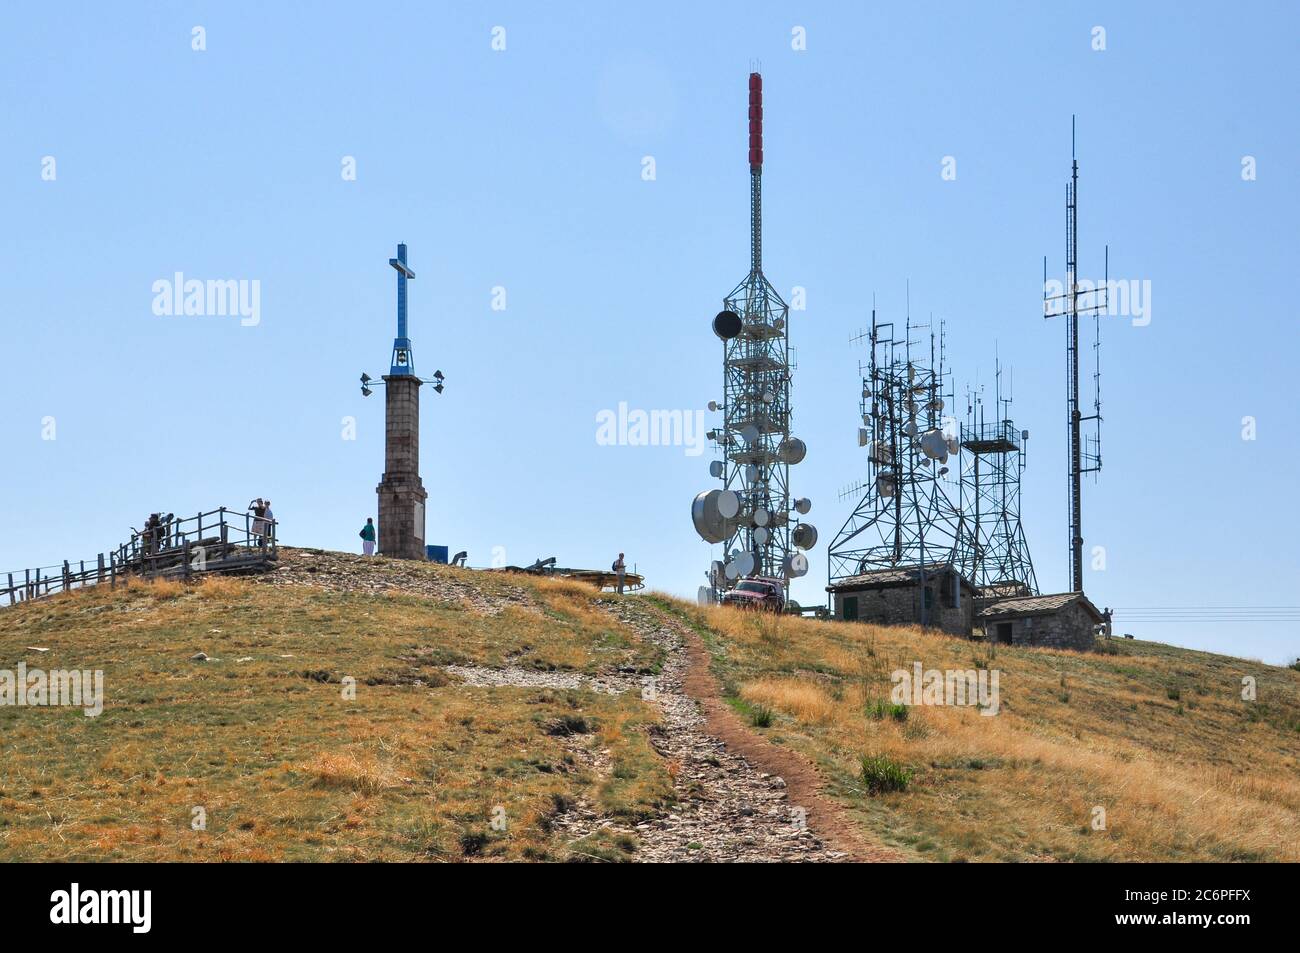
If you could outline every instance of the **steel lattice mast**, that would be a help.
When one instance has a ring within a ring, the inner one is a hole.
[[[928,362],[913,356],[910,317],[901,338],[896,338],[893,322],[878,322],[873,308],[870,338],[871,357],[862,379],[860,445],[867,449],[869,480],[847,489],[843,495],[863,494],[828,550],[828,577],[830,583],[871,570],[903,566],[925,567],[940,563],[957,564],[959,555],[969,547],[969,527],[951,496],[960,490],[960,483],[949,475],[948,458],[960,450],[954,425],[943,413],[951,399],[943,355],[943,337],[930,334]]]
[[[995,420],[985,420],[983,398],[977,393],[969,395],[966,419],[961,435],[961,448],[966,451],[962,463],[962,508],[971,532],[957,562],[962,572],[986,596],[1038,594],[1036,577],[1020,517],[1020,487],[1025,461],[1028,431],[1017,431],[1010,415],[1011,396],[1002,392],[1002,370],[999,361],[995,371]]]
[[[698,496],[692,514],[697,530],[706,541],[725,543],[725,559],[710,572],[713,588],[726,587],[747,576],[765,576],[783,579],[788,593],[789,580],[807,572],[807,560],[798,550],[810,549],[816,543],[816,529],[796,520],[811,507],[807,500],[790,501],[789,467],[804,459],[805,445],[791,434],[791,360],[787,305],[762,272],[762,77],[757,72],[749,75],[750,265],[748,275],[724,298],[724,309],[714,320],[714,330],[724,343],[723,427],[710,432],[723,455],[713,470],[722,483],[722,490],[706,491]]]

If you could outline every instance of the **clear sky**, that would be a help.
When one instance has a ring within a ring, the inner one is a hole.
[[[353,4],[163,3],[13,5],[0,26],[0,305],[3,309],[0,570],[91,557],[120,543],[151,509],[188,513],[270,496],[286,543],[354,549],[382,470],[382,393],[363,401],[356,378],[385,372],[394,331],[396,242],[411,247],[410,321],[417,372],[444,371],[446,393],[423,392],[422,462],[429,540],[469,551],[471,566],[556,555],[562,565],[606,567],[621,549],[655,587],[692,596],[717,550],[694,536],[688,504],[710,482],[707,451],[598,444],[596,417],[603,409],[700,410],[721,392],[721,350],[708,322],[747,269],[746,73],[759,61],[765,82],[765,273],[781,293],[806,288],[807,310],[793,313],[795,428],[810,450],[791,478],[822,535],[796,599],[824,600],[826,546],[853,505],[837,493],[865,471],[856,438],[861,350],[849,346],[876,297],[882,316],[901,319],[909,280],[913,317],[944,317],[958,382],[989,379],[995,351],[1014,369],[1016,425],[1032,431],[1022,509],[1041,587],[1067,588],[1064,330],[1042,318],[1042,256],[1061,274],[1071,114],[1078,114],[1081,274],[1099,276],[1106,243],[1112,277],[1150,283],[1149,324],[1112,316],[1103,323],[1104,473],[1084,488],[1087,547],[1105,546],[1105,571],[1087,570],[1086,589],[1100,607],[1300,605],[1294,506],[1297,465],[1292,379],[1299,357],[1293,296],[1300,208],[1296,7],[1292,4],[956,3]],[[1300,653],[1300,623],[1125,624],[1121,632],[1278,662]],[[257,324],[236,317],[155,315],[153,284],[174,276],[260,282]]]

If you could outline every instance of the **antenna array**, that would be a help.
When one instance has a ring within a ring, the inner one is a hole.
[[[960,491],[959,475],[952,475],[948,460],[960,452],[957,421],[944,414],[952,402],[950,373],[944,366],[944,332],[941,324],[937,335],[931,324],[913,325],[909,315],[898,338],[893,322],[879,322],[873,308],[868,365],[860,368],[862,425],[858,431],[858,443],[867,451],[868,475],[866,491],[832,543],[828,555],[829,583],[872,570],[901,566],[927,567],[936,563],[956,563],[956,556],[968,546],[964,517],[951,497]],[[913,331],[928,330],[927,336],[914,341]]]

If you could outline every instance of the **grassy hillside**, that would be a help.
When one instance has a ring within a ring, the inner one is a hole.
[[[633,694],[611,695],[587,687],[516,688],[469,685],[444,667],[454,664],[558,673],[653,673],[663,662],[661,650],[602,610],[593,591],[572,584],[378,560],[374,571],[396,583],[332,588],[301,584],[313,567],[279,585],[228,579],[91,589],[0,611],[0,667],[103,669],[106,681],[104,714],[89,719],[78,709],[0,707],[0,860],[629,859],[639,848],[635,835],[602,833],[574,839],[556,819],[576,804],[631,823],[671,809],[675,767],[652,748],[659,710]],[[1114,655],[986,646],[918,631],[707,610],[655,595],[642,603],[685,622],[701,636],[727,699],[757,732],[808,757],[870,841],[890,844],[916,860],[1300,860],[1300,672],[1156,645],[1121,641]],[[889,708],[890,673],[918,662],[936,669],[996,669],[1000,676],[1000,713],[986,718],[971,708]],[[901,791],[873,791],[863,778],[862,758],[911,776]],[[1257,679],[1258,701],[1241,700],[1242,676]],[[192,829],[195,807],[206,811],[206,830]],[[1106,830],[1091,827],[1096,807],[1106,810]],[[355,679],[356,698],[345,697],[345,678]]]
[[[941,860],[1300,860],[1300,671],[1136,641],[1112,643],[1114,655],[983,645],[913,629],[754,616],[717,608],[704,610],[664,599],[663,605],[690,620],[707,642],[714,668],[734,706],[771,726],[758,729],[806,754],[820,766],[835,792],[878,837],[917,856]],[[899,712],[888,707],[892,672],[920,661],[926,669],[999,670],[1000,712],[990,718],[969,707],[913,706]],[[863,756],[913,772],[905,791],[871,795],[863,781]],[[1256,678],[1257,701],[1242,701],[1242,677]],[[1104,808],[1106,830],[1095,830],[1092,823],[1095,807]]]
[[[191,589],[172,582],[85,590],[0,612],[0,667],[104,669],[106,699],[102,716],[88,719],[80,709],[0,708],[0,858],[23,860],[133,859],[138,860],[554,858],[622,856],[633,844],[562,841],[549,823],[558,808],[583,800],[608,813],[639,817],[655,809],[672,792],[668,771],[646,740],[655,712],[638,700],[586,691],[467,687],[451,683],[439,666],[456,663],[594,672],[616,667],[654,670],[657,652],[592,607],[590,590],[545,583],[497,615],[403,593],[354,594],[213,578]],[[206,809],[207,830],[191,829],[194,807]],[[479,575],[472,582],[490,596],[497,577]],[[343,699],[343,677],[356,679],[356,699]],[[491,827],[496,808],[504,808],[505,831]],[[202,650],[211,661],[191,661]]]

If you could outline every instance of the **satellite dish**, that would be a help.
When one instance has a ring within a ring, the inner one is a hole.
[[[871,389],[864,387],[862,391],[862,396],[863,400],[871,398],[872,394]]]
[[[746,444],[752,444],[760,438],[760,432],[757,427],[752,424],[747,424],[741,431],[741,435]]]
[[[794,503],[794,509],[801,514],[807,514],[810,510],[812,505],[810,500],[806,498],[798,498]]]
[[[782,442],[778,450],[778,455],[786,464],[793,465],[802,461],[806,455],[806,445],[800,438],[790,437]]]
[[[716,500],[717,512],[725,519],[729,520],[735,518],[739,512],[740,502],[738,495],[732,490],[721,490]]]
[[[942,432],[936,429],[928,431],[920,438],[920,449],[929,459],[937,459],[946,454],[947,445]]]
[[[895,491],[893,478],[886,474],[882,474],[877,477],[876,484],[879,495],[886,498],[893,496]]]
[[[710,572],[713,578],[716,579],[721,578],[725,573],[725,566],[723,562],[719,560],[714,560],[711,564]]]
[[[858,433],[858,443],[860,447],[864,447],[868,444],[870,435],[868,430],[865,428],[859,428]]]
[[[706,606],[712,604],[713,600],[713,590],[707,586],[699,586],[697,594],[697,604],[701,606]]]
[[[768,525],[771,521],[771,515],[767,509],[759,508],[753,512],[753,521],[755,526],[764,527]]]
[[[755,483],[758,479],[759,473],[758,469],[755,465],[751,464],[745,468],[745,478],[748,483],[751,484]]]
[[[753,532],[754,543],[759,546],[763,546],[767,543],[769,536],[769,531],[763,527],[758,527]]]
[[[774,321],[773,325],[776,330],[782,330],[785,326],[785,319],[777,317]]]
[[[696,530],[702,539],[711,543],[725,542],[734,527],[729,523],[739,510],[739,499],[733,491],[715,489],[699,493],[692,504],[692,520]],[[728,516],[724,508],[731,511]]]
[[[716,478],[722,478],[724,471],[724,466],[722,462],[715,460],[710,463],[709,468],[710,475]]]
[[[766,403],[772,403],[776,400],[776,396],[774,392],[770,390],[765,390],[762,395],[762,400]]]
[[[719,410],[719,406],[715,400],[710,400],[707,406],[709,411],[713,412]]]
[[[712,325],[714,333],[722,340],[729,340],[738,336],[741,332],[743,324],[739,314],[729,310],[723,310],[716,315]]]
[[[755,558],[753,553],[749,552],[742,552],[732,561],[729,567],[735,567],[738,576],[744,576],[748,575],[754,571],[755,563]]]
[[[807,550],[813,548],[816,544],[818,536],[816,528],[812,524],[799,523],[792,532],[791,539],[795,546],[801,549]]]
[[[734,581],[741,574],[737,563],[734,559],[727,563],[725,570],[725,575],[727,579]]]
[[[1029,440],[1029,430],[1023,430],[1021,434],[1022,440]]]
[[[944,409],[945,405],[944,401],[940,398],[936,398],[927,405],[929,409],[936,412],[940,412]]]
[[[948,437],[945,442],[947,449],[950,454],[958,454],[960,447],[960,445],[956,437]]]
[[[800,577],[806,574],[809,567],[809,563],[807,557],[799,552],[786,557],[784,564],[784,568],[786,576],[792,578]]]
[[[902,426],[902,432],[909,437],[916,435],[918,428],[914,419],[910,419]]]
[[[931,459],[928,457],[923,457],[919,462],[921,466],[928,467],[931,465]]]
[[[948,467],[944,466],[938,471],[938,475],[941,477],[946,475],[949,471]]]

